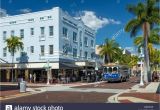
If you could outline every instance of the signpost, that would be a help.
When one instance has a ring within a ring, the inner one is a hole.
[[[49,57],[47,52],[46,54],[46,61],[47,59],[46,63],[47,61],[45,68],[47,72],[47,85],[51,84],[50,83],[51,76],[50,73],[51,75],[50,70],[51,67],[49,65]]]

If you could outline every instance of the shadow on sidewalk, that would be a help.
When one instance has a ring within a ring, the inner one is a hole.
[[[0,85],[0,91],[4,91],[13,90],[18,90],[18,88],[19,90],[18,85]]]

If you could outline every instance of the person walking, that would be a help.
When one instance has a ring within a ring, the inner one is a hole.
[[[34,83],[36,83],[36,73],[34,73]]]
[[[33,77],[31,73],[29,75],[30,80],[29,78],[30,82],[31,83],[32,83],[32,79]]]
[[[157,72],[158,71],[154,71],[152,74],[152,79],[153,83],[154,81],[158,82],[159,78]]]

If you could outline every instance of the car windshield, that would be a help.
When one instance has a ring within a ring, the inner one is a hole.
[[[112,73],[112,68],[110,66],[108,69],[109,74],[110,73]]]
[[[112,73],[117,73],[118,70],[117,67],[114,67]]]
[[[104,72],[106,73],[107,72],[107,68],[105,66],[104,68]]]

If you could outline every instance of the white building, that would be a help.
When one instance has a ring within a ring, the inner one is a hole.
[[[95,55],[95,31],[88,27],[84,25],[82,21],[75,19],[68,14],[63,11],[58,7],[54,7],[53,9],[42,11],[30,13],[4,17],[0,18],[0,58],[6,61],[10,64],[12,61],[12,57],[8,50],[6,46],[5,40],[11,36],[16,36],[21,37],[24,44],[24,48],[21,52],[19,51],[15,53],[14,62],[15,64],[14,69],[15,69],[14,73],[14,77],[17,78],[20,74],[27,79],[30,74],[36,73],[38,77],[42,78],[43,74],[46,77],[45,67],[47,59],[49,59],[49,64],[51,67],[52,75],[56,77],[60,73],[73,72],[73,70],[78,71],[85,69],[90,69],[95,66],[94,53]],[[1,79],[5,80],[5,81],[10,79],[11,75],[6,67],[1,66],[2,73],[5,71],[6,74],[1,75]],[[36,79],[39,80],[41,79]]]

